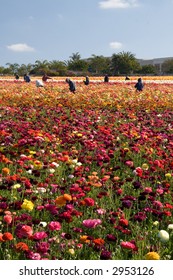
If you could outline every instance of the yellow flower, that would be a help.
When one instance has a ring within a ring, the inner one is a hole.
[[[32,155],[36,154],[36,151],[34,151],[30,150],[29,152],[31,156]]]
[[[149,252],[145,255],[145,259],[148,260],[160,260],[160,255],[156,252]]]
[[[35,160],[33,164],[35,169],[41,169],[43,167],[43,163],[38,160],[36,160],[36,162]]]
[[[25,210],[32,211],[34,207],[34,204],[30,201],[26,199],[24,199],[24,201],[22,205],[21,204],[21,208]]]
[[[172,177],[171,173],[166,173],[165,176],[167,178],[171,178]]]
[[[142,169],[144,170],[148,170],[149,167],[148,164],[144,163],[143,165],[142,163]]]
[[[75,253],[74,249],[69,249],[68,252],[72,255],[76,254]]]
[[[21,185],[19,184],[14,184],[12,188],[15,189],[17,189],[21,187]]]

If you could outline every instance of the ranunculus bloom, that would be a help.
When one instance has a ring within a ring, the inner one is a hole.
[[[66,205],[66,200],[63,195],[58,197],[55,199],[55,204],[60,207]]]
[[[28,258],[32,260],[41,260],[41,255],[38,253],[37,253],[30,251],[27,255]]]
[[[153,207],[156,209],[160,209],[163,208],[163,204],[159,201],[156,201],[156,199],[153,203]]]
[[[2,169],[2,174],[6,176],[10,174],[10,169],[5,167],[3,168]]]
[[[9,232],[5,232],[2,236],[3,241],[8,241],[13,240],[13,235]]]
[[[56,221],[53,221],[49,223],[48,228],[53,231],[56,230],[60,230],[61,228],[61,224],[60,223]]]
[[[48,236],[46,232],[42,231],[43,232],[37,232],[33,234],[32,239],[35,240],[41,240],[47,237]]]
[[[26,243],[22,242],[19,242],[16,244],[15,245],[16,250],[20,252],[21,251],[28,251],[29,249],[28,245]]]
[[[167,228],[173,230],[173,224],[169,224]]]
[[[34,204],[30,201],[26,199],[24,199],[24,201],[22,205],[21,204],[21,208],[25,210],[32,211],[34,207]]]
[[[33,229],[29,226],[28,225],[24,225],[20,224],[21,225],[17,225],[16,228],[15,233],[18,238],[23,238],[27,237],[25,238],[29,238],[31,237],[33,233]]]
[[[87,206],[94,206],[95,202],[94,199],[90,198],[85,198],[84,201]]]
[[[160,260],[160,256],[159,255],[157,252],[149,252],[145,255],[145,259],[148,260]]]
[[[164,230],[160,230],[158,234],[158,236],[162,242],[166,242],[169,241],[169,233],[168,232]]]
[[[4,216],[4,220],[7,224],[11,224],[12,220],[12,216],[10,215],[6,215]]]
[[[103,222],[99,219],[87,219],[89,220],[84,220],[82,224],[86,227],[89,228],[94,228],[102,223]]]
[[[47,252],[50,248],[50,246],[48,242],[37,242],[36,245],[36,249],[38,253],[45,253],[43,254],[47,253]]]
[[[121,218],[119,221],[119,225],[124,226],[128,226],[129,223],[127,219]]]
[[[126,241],[122,241],[120,244],[122,248],[124,248],[134,250],[136,249],[136,245],[134,243]]]

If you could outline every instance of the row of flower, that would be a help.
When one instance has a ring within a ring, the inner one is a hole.
[[[13,81],[0,81],[0,184],[0,259],[29,259],[36,260],[71,259],[82,260],[117,259],[122,260],[161,259],[165,260],[173,259],[173,158],[173,85],[152,83],[146,84],[142,92],[136,92],[132,83],[92,83],[86,86],[78,80],[76,94],[71,94],[68,89],[68,85],[63,81],[46,83],[45,88],[36,88],[34,81],[29,84]]]

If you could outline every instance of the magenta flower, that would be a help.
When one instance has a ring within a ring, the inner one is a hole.
[[[37,253],[30,251],[27,255],[28,259],[35,260],[41,260],[41,255],[38,253]]]
[[[133,250],[136,250],[136,245],[134,243],[127,241],[122,241],[120,244],[122,248]]]
[[[37,242],[36,245],[36,249],[38,253],[45,253],[43,254],[47,253],[47,252],[50,248],[50,246],[48,242]]]
[[[87,219],[89,220],[84,220],[82,224],[86,227],[89,228],[94,228],[102,223],[103,222],[99,219]]]
[[[46,232],[42,231],[43,232],[38,232],[34,233],[32,237],[34,241],[35,240],[41,240],[47,237],[48,235],[47,236]]]
[[[53,221],[49,223],[48,228],[53,231],[56,230],[60,230],[61,228],[61,224],[60,223],[56,221]]]

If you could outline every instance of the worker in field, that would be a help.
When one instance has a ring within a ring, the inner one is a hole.
[[[109,77],[107,73],[104,78],[104,82],[109,82]]]
[[[24,74],[24,81],[28,83],[31,81],[30,76],[28,74]]]
[[[144,87],[144,85],[141,78],[138,78],[138,80],[136,84],[135,85],[136,91],[142,91]]]
[[[85,85],[89,85],[90,81],[89,82],[89,77],[87,75],[84,82]]]
[[[76,89],[76,87],[75,82],[74,82],[68,78],[66,78],[66,84],[67,82],[69,86],[69,90],[74,93],[75,93]]]
[[[45,82],[49,79],[53,79],[50,77],[45,73],[44,74],[42,77],[42,81]]]

